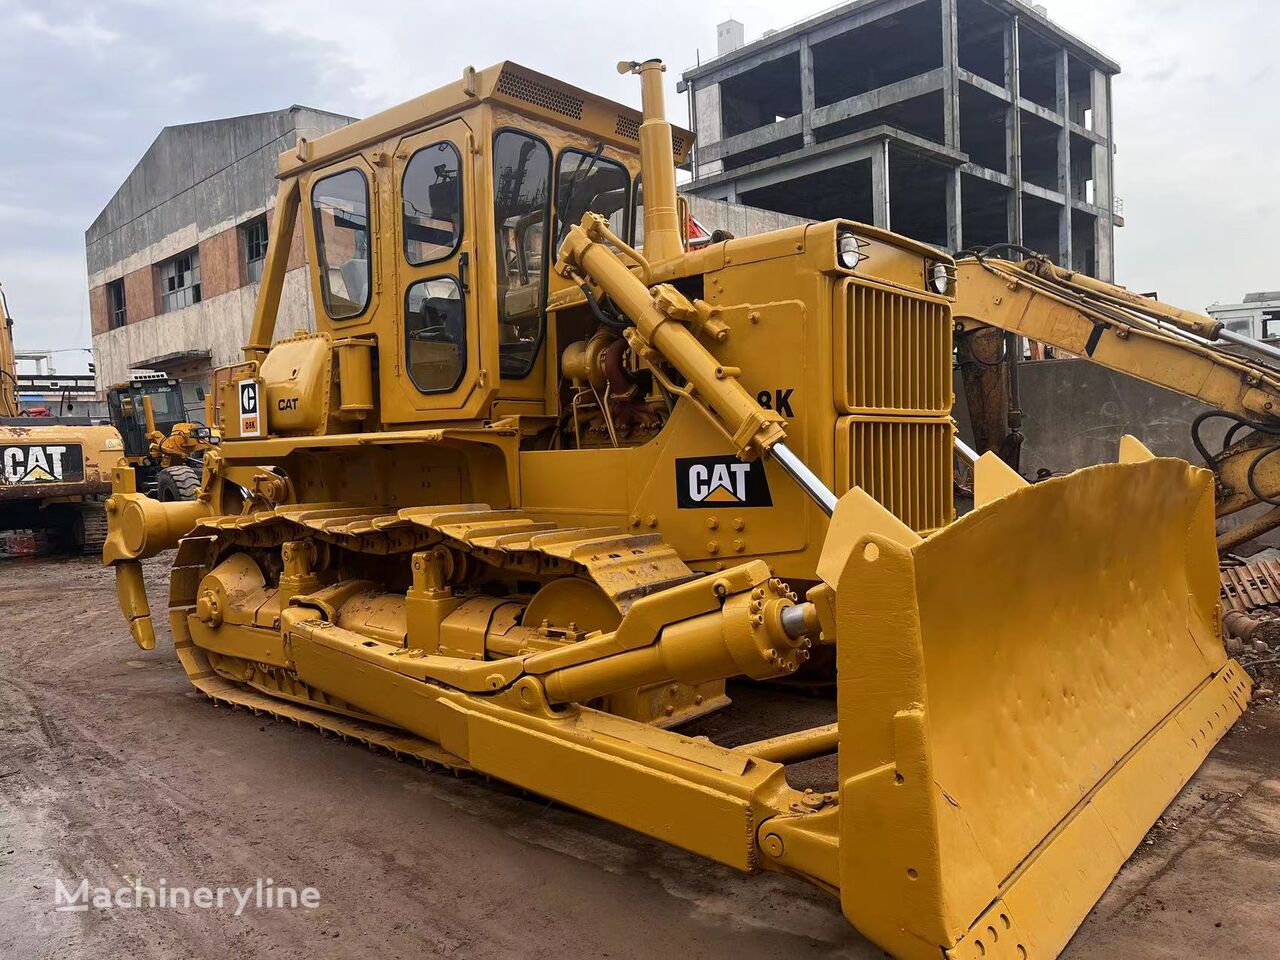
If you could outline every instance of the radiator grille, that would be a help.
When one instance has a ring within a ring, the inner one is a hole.
[[[578,97],[529,77],[515,72],[508,68],[503,70],[499,76],[496,87],[498,93],[529,103],[576,120],[582,120],[584,101]]]
[[[836,289],[836,362],[844,368],[836,371],[837,392],[843,387],[843,396],[837,396],[837,406],[844,413],[902,413],[937,416],[950,413],[953,401],[951,312],[948,303],[914,296],[893,288],[851,278]]]
[[[843,493],[856,484],[914,530],[924,532],[942,527],[954,520],[953,481],[953,429],[949,418],[931,419],[840,417],[836,423],[837,493]]]

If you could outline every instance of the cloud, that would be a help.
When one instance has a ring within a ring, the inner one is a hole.
[[[10,22],[18,29],[48,36],[67,46],[95,50],[102,46],[114,43],[121,38],[118,33],[101,25],[93,11],[78,17],[61,18],[56,22],[51,22],[42,12],[30,10],[22,13]]]

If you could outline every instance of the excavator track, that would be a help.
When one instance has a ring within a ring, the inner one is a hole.
[[[108,522],[104,504],[100,501],[86,501],[79,506],[77,538],[83,553],[89,555],[101,553],[108,534]]]
[[[285,672],[254,664],[248,676],[234,676],[243,668],[222,663],[219,656],[195,646],[185,620],[194,607],[199,582],[220,557],[235,549],[275,547],[289,540],[311,538],[358,553],[384,556],[409,553],[443,545],[500,570],[547,581],[573,575],[591,580],[623,613],[638,598],[697,577],[659,535],[630,533],[619,527],[570,526],[537,519],[524,512],[475,503],[378,510],[347,504],[320,503],[285,506],[252,514],[204,519],[179,545],[170,584],[170,623],[179,659],[193,685],[217,704],[239,707],[331,733],[393,755],[456,769],[469,769],[468,763],[431,742],[383,724],[306,686]]]

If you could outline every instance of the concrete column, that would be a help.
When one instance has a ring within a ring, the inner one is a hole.
[[[1069,125],[1070,119],[1070,95],[1068,53],[1065,48],[1059,52],[1056,76],[1057,95],[1056,107],[1064,122],[1058,138],[1058,189],[1063,194],[1065,202],[1060,215],[1058,261],[1060,266],[1073,270],[1072,229],[1072,188],[1070,152],[1071,138]]]
[[[1115,276],[1114,247],[1114,155],[1115,151],[1112,100],[1112,78],[1096,71],[1093,102],[1095,130],[1104,134],[1107,140],[1105,163],[1095,170],[1095,195],[1100,198],[1096,204],[1104,208],[1104,215],[1097,220],[1096,257],[1099,278],[1113,283]],[[1105,171],[1105,185],[1100,181]]]
[[[802,130],[804,146],[812,146],[815,142],[812,123],[813,113],[815,109],[815,88],[812,52],[808,36],[801,36],[799,54]]]
[[[889,163],[889,143],[885,138],[872,155],[872,183],[873,225],[884,230],[891,230]]]
[[[941,0],[940,4],[942,20],[942,48],[944,119],[944,136],[946,145],[958,149],[960,141],[959,69],[958,36],[956,0]]]
[[[1007,165],[1011,184],[1008,215],[1009,240],[1017,245],[1023,243],[1021,140],[1020,106],[1019,31],[1019,17],[1013,16],[1007,22],[1004,37],[1005,71],[1005,87],[1011,95],[1012,102],[1007,113],[1006,131]]]
[[[697,180],[699,176],[699,143],[695,133],[698,129],[696,93],[696,83],[685,88],[688,113],[688,129],[695,132],[694,147],[690,154],[692,170],[692,179]]]
[[[951,171],[946,182],[946,192],[945,197],[948,228],[948,246],[953,254],[963,248],[961,173],[958,166]]]
[[[719,83],[702,86],[695,86],[691,92],[694,102],[694,114],[697,124],[694,132],[696,136],[695,147],[707,147],[723,139],[722,129],[720,88]],[[698,176],[714,176],[723,172],[723,160],[698,163]]]
[[[1113,152],[1111,138],[1110,84],[1107,75],[1095,69],[1091,74],[1091,84],[1093,115],[1093,130],[1107,139],[1106,145],[1094,145],[1094,204],[1110,213],[1113,209],[1114,192],[1112,183],[1113,165]]]

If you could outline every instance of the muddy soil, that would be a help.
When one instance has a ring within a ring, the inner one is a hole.
[[[426,769],[282,722],[216,706],[188,687],[165,631],[155,652],[137,651],[116,610],[112,577],[89,558],[0,563],[0,958],[199,957],[333,957],[710,958],[883,957],[846,924],[834,899],[801,882],[770,874],[752,878],[480,777]],[[1230,733],[1118,878],[1066,951],[1069,960],[1187,957],[1274,960],[1280,922],[1280,710],[1263,703]],[[56,883],[73,888],[83,877],[91,886],[248,887],[258,881],[320,892],[314,909],[236,908],[231,896],[222,909],[119,909],[55,912]],[[164,597],[165,561],[147,565],[152,599]],[[805,707],[818,723],[829,707],[818,702]],[[815,766],[815,782],[831,772]]]

